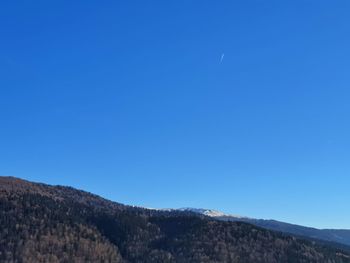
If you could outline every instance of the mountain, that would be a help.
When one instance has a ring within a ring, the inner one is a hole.
[[[189,211],[160,211],[129,206],[109,201],[98,196],[68,187],[56,186],[34,183],[11,177],[0,177],[0,262],[7,263],[17,262],[22,263],[60,262],[67,263],[89,262],[132,263],[137,262],[156,263],[219,262],[255,263],[294,262],[341,263],[350,262],[350,253],[313,241],[309,241],[268,230],[242,222],[221,221]]]
[[[236,219],[243,218],[243,217],[236,215],[229,215],[222,212],[215,210],[211,209],[193,208],[188,207],[184,208],[180,208],[176,210],[183,211],[192,212],[215,218],[219,218],[228,217],[228,216]]]
[[[267,229],[295,235],[314,239],[318,239],[330,242],[334,242],[350,246],[350,230],[334,229],[319,229],[297,225],[278,221],[274,220],[270,220],[256,219],[252,218],[226,214],[218,211],[209,209],[187,208],[180,208],[179,211],[190,211],[215,218],[224,221],[244,222],[248,223]]]
[[[220,217],[225,216],[225,214],[219,211],[209,209],[191,208],[180,208],[179,211],[188,211],[200,214],[211,217],[215,218],[216,217]]]

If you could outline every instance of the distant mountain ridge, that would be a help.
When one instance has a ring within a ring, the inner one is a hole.
[[[238,215],[227,214],[223,212],[216,210],[211,209],[195,208],[186,207],[184,208],[180,208],[175,210],[184,211],[188,211],[204,215],[215,218],[228,217],[230,217],[238,219],[249,218]]]
[[[209,216],[216,219],[226,221],[237,221],[249,223],[267,229],[306,237],[314,239],[318,239],[327,241],[332,242],[340,243],[345,245],[350,246],[350,230],[342,229],[320,229],[282,222],[275,220],[256,219],[252,218],[226,214],[222,212],[210,209],[186,208],[180,208],[179,211],[190,211],[204,215]]]
[[[83,262],[106,263],[222,263],[230,262],[239,263],[350,263],[350,252],[315,241],[306,240],[264,229],[248,223],[217,220],[207,215],[221,215],[204,211],[203,214],[187,211],[170,210],[164,211],[146,209],[115,203],[93,194],[66,186],[52,186],[39,183],[33,183],[13,177],[0,177],[0,263],[79,263]]]

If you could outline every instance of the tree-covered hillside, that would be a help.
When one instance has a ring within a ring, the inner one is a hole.
[[[7,177],[0,177],[0,262],[9,263],[16,262],[20,263],[61,262],[73,263],[78,262],[216,262],[258,263],[263,262],[326,262],[350,262],[350,256],[345,252],[313,242],[301,240],[256,227],[246,223],[214,221],[209,218],[185,212],[163,212],[131,207],[111,202],[94,195],[67,187],[42,185]]]

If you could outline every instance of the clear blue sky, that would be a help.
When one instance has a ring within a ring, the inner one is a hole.
[[[0,5],[0,174],[53,184],[69,185],[90,191],[119,202],[150,207],[201,207],[260,218],[270,218],[319,227],[350,228],[350,47],[350,1],[307,0],[294,1],[209,1],[201,0],[153,1],[4,1]]]

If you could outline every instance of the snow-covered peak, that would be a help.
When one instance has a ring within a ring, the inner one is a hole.
[[[184,211],[188,211],[204,215],[211,217],[229,217],[240,218],[244,218],[244,217],[236,215],[226,214],[222,212],[215,210],[210,209],[192,208],[181,208],[177,210]]]

